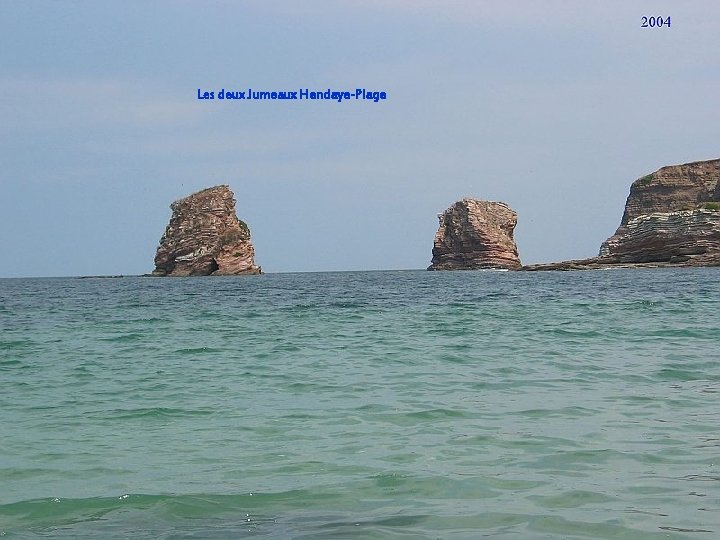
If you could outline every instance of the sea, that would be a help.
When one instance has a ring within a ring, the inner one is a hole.
[[[714,539],[720,536],[720,268],[691,269],[622,269],[575,272],[401,271],[273,274],[234,277],[0,279],[0,536],[10,538],[277,539],[606,539]]]

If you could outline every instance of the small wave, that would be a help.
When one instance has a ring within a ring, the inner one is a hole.
[[[4,359],[0,360],[0,368],[3,367],[7,367],[19,365],[21,365],[24,363],[20,360],[16,359]]]
[[[209,416],[217,412],[209,409],[182,409],[162,407],[154,407],[152,408],[117,409],[109,413],[108,417],[112,419],[123,420],[141,418],[155,418],[162,419],[201,416]]]
[[[603,336],[602,332],[595,330],[582,330],[563,328],[551,328],[548,333],[562,336],[566,336],[578,338],[595,338]]]
[[[409,413],[406,415],[411,418],[432,419],[455,418],[462,418],[468,415],[463,411],[439,408],[437,409],[433,409]]]
[[[33,341],[27,340],[0,340],[0,351],[8,351],[21,350],[26,349],[34,345]]]
[[[209,532],[218,531],[218,519],[222,524],[223,534],[214,537],[233,537],[244,536],[258,527],[273,526],[277,521],[274,516],[257,511],[271,502],[286,500],[297,500],[299,506],[303,498],[301,492],[288,492],[279,494],[209,495],[158,495],[124,494],[119,496],[76,499],[51,497],[17,502],[0,506],[0,515],[4,516],[2,529],[0,535],[28,532],[34,535],[70,538],[140,537],[144,538],[175,537],[180,533],[184,538],[189,531],[192,538],[204,538]]]
[[[187,348],[177,349],[173,352],[176,354],[183,355],[190,355],[205,354],[222,352],[222,350],[217,348],[207,347],[196,347],[192,348]]]
[[[688,475],[679,479],[683,480],[698,481],[713,482],[720,482],[720,476],[716,475],[709,475],[694,474]]]
[[[695,532],[710,533],[715,531],[704,529],[690,528],[686,528],[667,526],[660,526],[659,529],[670,531],[679,532]]]
[[[707,373],[685,369],[675,368],[665,368],[658,371],[656,375],[660,380],[675,381],[688,381],[703,380],[707,379]]]
[[[530,409],[517,412],[518,415],[533,418],[543,418],[566,417],[573,418],[593,415],[598,413],[599,411],[579,406],[571,406],[558,409]]]
[[[334,308],[351,309],[355,309],[368,307],[369,304],[365,302],[349,302],[329,302],[328,307]]]
[[[644,335],[661,338],[688,338],[708,340],[717,340],[717,328],[713,327],[711,328],[665,328],[658,330],[649,331]]]
[[[313,311],[318,309],[318,306],[313,304],[307,304],[299,303],[289,306],[285,306],[277,309],[279,312],[291,314],[296,312],[303,313],[309,311]]]
[[[125,334],[109,337],[99,338],[100,341],[112,342],[116,342],[120,343],[129,342],[141,341],[146,337],[145,334],[140,333],[136,332],[133,332]]]
[[[570,490],[557,495],[543,496],[531,496],[527,498],[535,501],[541,506],[545,508],[577,508],[588,505],[592,505],[600,503],[606,503],[614,501],[615,499],[599,492],[579,490]]]
[[[472,417],[463,411],[449,409],[437,408],[406,413],[386,415],[377,415],[399,425],[414,424],[420,422],[431,421],[429,422],[452,420],[462,418],[467,418]]]

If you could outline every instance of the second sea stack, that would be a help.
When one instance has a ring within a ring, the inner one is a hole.
[[[517,221],[517,214],[510,207],[503,203],[464,198],[451,206],[439,216],[439,226],[434,242],[432,262],[427,270],[455,270],[496,269],[519,270],[521,265],[513,234]]]
[[[261,268],[255,265],[253,247],[248,226],[236,216],[234,195],[226,184],[208,188],[172,203],[172,217],[160,242],[155,259],[155,269],[152,276],[190,276],[260,274]]]

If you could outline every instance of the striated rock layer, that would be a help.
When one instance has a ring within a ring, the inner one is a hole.
[[[261,268],[255,265],[253,247],[248,226],[236,217],[234,195],[226,184],[205,189],[175,202],[171,204],[172,217],[160,242],[155,258],[155,269],[152,276],[187,276],[257,274],[261,273]]]
[[[653,173],[638,179],[632,184],[620,225],[616,232],[601,245],[599,256],[594,258],[528,266],[524,270],[567,270],[616,266],[720,266],[720,159],[664,167]]]
[[[663,167],[652,173],[638,179],[631,185],[620,227],[615,235],[622,234],[623,227],[635,218],[645,215],[656,213],[665,213],[692,210],[707,202],[720,200],[720,159]]]
[[[439,227],[434,240],[432,263],[427,270],[507,269],[516,271],[521,265],[513,235],[514,229],[517,223],[517,214],[504,203],[465,198],[455,203],[439,216]]]
[[[619,262],[643,263],[658,262],[683,263],[698,257],[705,261],[708,257],[720,255],[720,212],[706,209],[696,209],[676,212],[659,212],[637,216],[621,227],[617,233],[602,244],[600,256],[611,257]]]

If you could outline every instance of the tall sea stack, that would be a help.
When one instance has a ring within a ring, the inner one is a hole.
[[[154,261],[155,267],[152,276],[190,276],[260,274],[261,268],[255,265],[253,247],[248,226],[236,217],[234,196],[228,185],[221,185],[202,190],[171,204],[172,216],[164,234],[161,239]]]
[[[504,203],[465,198],[455,203],[439,216],[439,227],[435,237],[432,252],[432,262],[427,270],[450,270],[499,269],[518,270],[521,265],[513,235],[514,229],[517,223],[517,213]]]

